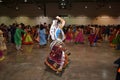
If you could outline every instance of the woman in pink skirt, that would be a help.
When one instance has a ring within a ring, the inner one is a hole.
[[[84,42],[84,37],[83,32],[83,28],[78,27],[77,32],[78,30],[78,33],[75,38],[75,43],[78,44],[78,43],[83,44]]]
[[[72,42],[73,36],[72,29],[70,28],[69,27],[66,33],[66,42]]]

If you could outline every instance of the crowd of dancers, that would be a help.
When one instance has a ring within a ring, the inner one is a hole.
[[[40,48],[41,47],[45,47],[50,39],[52,37],[49,35],[50,31],[49,33],[51,25],[46,23],[34,26],[26,25],[22,23],[21,24],[13,23],[12,25],[8,26],[4,25],[6,24],[1,24],[0,27],[0,53],[2,53],[2,51],[7,50],[6,44],[8,43],[12,43],[16,45],[16,50],[23,50],[22,45],[22,44],[26,45],[30,45],[36,43],[34,42],[38,42]],[[72,43],[84,45],[86,42],[86,41],[90,43],[88,44],[92,47],[96,46],[98,42],[107,41],[109,42],[109,46],[118,50],[120,49],[120,25],[110,25],[106,26],[96,25],[85,25],[87,26],[81,25],[69,25],[64,27],[63,30],[65,34],[65,38],[64,42],[68,43]],[[2,54],[0,54],[0,58],[1,60],[3,59]]]
[[[3,52],[8,49],[7,48],[6,45],[9,43],[15,44],[15,47],[17,51],[20,51],[24,49],[25,48],[21,46],[24,45],[32,45],[35,43],[37,43],[39,48],[44,48],[49,43],[47,42],[51,42],[50,46],[51,50],[50,54],[48,56],[45,61],[45,64],[58,73],[62,71],[63,69],[69,62],[68,58],[69,54],[67,51],[67,49],[63,47],[63,44],[64,42],[70,44],[68,43],[73,43],[76,45],[83,45],[87,43],[85,42],[89,43],[89,46],[92,47],[96,47],[97,45],[97,43],[108,42],[110,47],[114,48],[116,50],[120,50],[120,25],[110,25],[106,26],[100,25],[73,25],[65,26],[65,22],[64,19],[63,19],[58,16],[55,18],[58,20],[53,20],[53,22],[52,24],[48,24],[46,23],[34,26],[26,25],[22,23],[21,24],[13,23],[12,25],[8,26],[4,25],[6,24],[1,24],[0,27],[0,61],[4,60],[5,57],[4,56]],[[118,67],[117,76],[118,79],[115,80],[119,80],[120,76],[120,67]]]

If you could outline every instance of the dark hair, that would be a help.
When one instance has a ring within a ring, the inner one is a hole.
[[[59,20],[57,20],[57,24],[60,24],[62,22]]]
[[[57,20],[57,24],[61,23],[61,21],[59,19],[55,18],[53,19],[56,20]]]
[[[40,30],[44,29],[44,27],[41,23],[40,28]]]

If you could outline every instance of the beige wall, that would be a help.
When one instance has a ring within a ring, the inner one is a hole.
[[[35,25],[46,22],[47,23],[49,23],[47,24],[51,23],[52,19],[47,17],[39,16],[41,17],[37,16],[39,17],[31,17],[33,18],[25,16],[11,17],[13,18],[6,16],[1,16],[0,19],[0,24],[3,23],[7,24],[5,25],[10,25],[10,24],[18,22],[16,23],[24,23],[26,25],[31,25],[31,26]]]
[[[50,23],[52,22],[52,17],[55,17],[57,15],[68,15],[68,17],[64,17],[64,20],[65,18],[67,24],[79,24],[77,25],[82,24],[84,25],[89,24],[99,24],[103,25],[114,24],[120,24],[120,9],[119,11],[120,7],[120,3],[111,3],[105,4],[107,5],[101,8],[97,6],[100,4],[92,3],[76,3],[72,4],[72,8],[68,10],[62,10],[58,9],[58,4],[54,3],[50,3],[48,4],[47,5],[47,17],[42,16],[44,15],[43,10],[39,10],[37,7],[37,5],[33,4],[20,4],[18,5],[20,9],[17,11],[16,12],[15,7],[11,8],[9,8],[6,7],[2,5],[0,5],[0,24],[3,23],[7,24],[7,25],[11,24],[15,22],[27,24],[33,25],[43,23],[45,22],[49,24]],[[89,8],[85,9],[85,5],[89,6],[87,7]],[[110,4],[112,8],[109,8],[109,6]],[[9,5],[9,7],[12,5],[13,4]]]

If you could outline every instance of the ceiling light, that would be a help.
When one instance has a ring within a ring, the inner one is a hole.
[[[61,5],[66,5],[66,3],[61,3]]]
[[[38,7],[39,10],[42,8]]]
[[[18,8],[20,7],[16,6],[16,10],[20,9]]]
[[[4,2],[1,0],[0,0],[0,2]]]
[[[27,0],[24,0],[24,2],[27,2]]]
[[[85,8],[88,8],[86,5]]]
[[[66,7],[62,6],[63,9]]]
[[[61,5],[64,5],[62,2]]]
[[[108,7],[111,8],[111,6]]]

